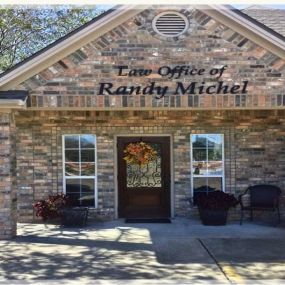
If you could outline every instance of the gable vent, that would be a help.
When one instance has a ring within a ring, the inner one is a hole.
[[[154,18],[153,23],[153,28],[155,32],[159,34],[164,36],[171,37],[178,36],[182,34],[188,29],[189,23],[187,18],[183,15],[179,13],[175,12],[163,12],[165,13],[161,13]]]

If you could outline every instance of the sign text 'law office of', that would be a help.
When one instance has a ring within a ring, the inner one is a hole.
[[[171,89],[169,86],[162,86],[158,83],[154,81],[151,81],[144,85],[127,85],[117,86],[113,83],[109,82],[105,82],[99,83],[98,95],[155,95],[156,99],[161,99],[167,94],[181,95],[188,94],[192,95],[207,94],[247,94],[247,89],[248,81],[242,81],[242,84],[235,84],[229,85],[220,79],[227,67],[227,65],[217,68],[206,69],[202,68],[196,68],[184,65],[182,65],[173,67],[165,66],[158,67],[157,74],[164,78],[171,80],[175,79],[175,87]],[[152,74],[154,70],[148,69],[131,69],[127,66],[116,66],[117,76],[122,77],[146,77]],[[184,82],[187,77],[193,77],[196,76],[216,77],[217,81],[210,85],[204,82],[191,81],[193,82]],[[183,82],[178,80],[183,78]]]

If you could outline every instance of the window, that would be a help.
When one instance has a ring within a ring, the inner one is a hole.
[[[63,168],[64,186],[65,192],[71,199],[73,206],[88,206],[93,207],[97,206],[97,198],[96,200],[97,193],[96,188],[97,182],[96,175],[97,177],[96,168],[96,139],[95,135],[85,134],[79,135],[63,135]]]
[[[220,190],[224,191],[224,139],[222,134],[195,134],[191,136],[191,165],[192,173],[191,177],[192,183],[192,194],[195,202],[195,198],[198,192],[207,192],[211,191]]]

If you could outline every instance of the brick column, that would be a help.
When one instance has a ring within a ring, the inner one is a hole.
[[[12,113],[6,113],[0,112],[0,239],[8,239],[13,237],[16,235],[17,215],[17,199],[16,176],[16,168],[15,161],[16,163],[15,144],[15,127]]]

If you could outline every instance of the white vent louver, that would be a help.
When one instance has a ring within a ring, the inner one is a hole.
[[[186,17],[183,15],[179,13],[175,12],[165,12],[156,16],[153,21],[153,29],[159,34],[164,36],[171,37],[178,36],[185,32],[188,29],[189,23]]]

